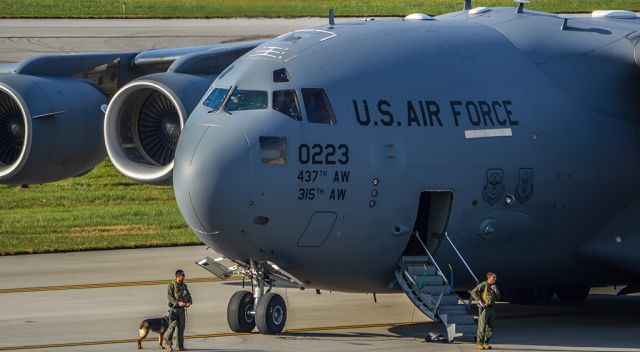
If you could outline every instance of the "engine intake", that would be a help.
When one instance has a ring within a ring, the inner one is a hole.
[[[106,155],[103,143],[100,138],[102,132],[103,114],[99,107],[106,102],[105,96],[90,82],[72,78],[58,77],[42,77],[19,74],[0,75],[0,183],[9,184],[35,184],[51,182],[83,174],[95,167]]]
[[[214,77],[168,72],[145,76],[126,85],[115,94],[108,107],[104,123],[104,135],[107,151],[115,167],[124,175],[139,182],[160,185],[171,185],[175,152],[178,140],[185,122],[212,82]]]
[[[25,151],[25,134],[27,126],[27,118],[25,113],[18,102],[16,97],[11,96],[9,92],[5,91],[1,91],[2,88],[0,87],[0,169],[2,173],[9,173],[18,166],[16,162]]]

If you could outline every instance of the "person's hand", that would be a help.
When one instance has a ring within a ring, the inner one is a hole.
[[[186,306],[187,308],[191,306],[191,303],[187,303]]]
[[[486,306],[484,302],[480,301],[479,302],[480,307],[485,308]]]
[[[495,284],[491,286],[491,289],[495,292],[497,292],[497,287]]]
[[[181,301],[180,301],[176,304],[180,307],[184,307],[185,305],[185,303]]]

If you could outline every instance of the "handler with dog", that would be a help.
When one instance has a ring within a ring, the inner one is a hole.
[[[187,351],[184,347],[184,334],[186,322],[186,308],[190,307],[192,303],[192,299],[187,287],[186,283],[184,283],[185,275],[183,270],[177,270],[175,274],[175,280],[169,284],[167,293],[169,304],[169,314],[162,318],[144,319],[139,326],[139,338],[137,342],[138,349],[142,349],[142,342],[148,335],[151,330],[159,334],[159,348],[164,350],[163,341],[165,342],[169,351],[173,351],[172,345],[173,335],[177,326],[178,330],[178,350],[183,351]]]
[[[175,280],[169,284],[167,293],[169,309],[169,319],[170,321],[168,329],[165,335],[165,340],[168,351],[173,352],[172,343],[174,332],[177,326],[178,334],[177,332],[178,348],[179,351],[186,351],[184,344],[184,334],[186,322],[186,309],[192,305],[192,299],[185,282],[185,275],[183,270],[177,270],[175,274]]]

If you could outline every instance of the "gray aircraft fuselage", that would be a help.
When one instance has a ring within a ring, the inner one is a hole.
[[[367,21],[329,25],[288,33],[261,45],[243,56],[215,80],[202,102],[217,88],[229,89],[225,103],[234,90],[267,92],[268,106],[228,112],[199,104],[188,119],[177,147],[173,177],[176,198],[184,218],[203,242],[228,258],[241,262],[270,260],[310,287],[344,291],[389,292],[401,255],[417,250],[411,236],[420,221],[419,206],[423,192],[452,194],[453,200],[440,216],[451,239],[476,275],[495,270],[503,287],[546,287],[634,282],[640,273],[640,262],[633,256],[639,248],[640,211],[633,211],[640,189],[639,71],[633,56],[640,33],[640,20],[573,18],[562,31],[562,19],[555,15],[529,11],[518,15],[513,8],[495,8],[475,16],[463,11],[421,21],[403,20]],[[439,232],[423,234],[440,265],[447,275],[451,264],[456,287],[468,288],[473,282],[457,255]],[[323,89],[336,119],[333,123],[309,122],[310,101],[303,99],[302,89]],[[273,109],[273,91],[295,90],[301,116],[300,121]],[[287,143],[284,157],[266,162],[262,142]],[[274,83],[274,71],[286,69],[288,81]]]

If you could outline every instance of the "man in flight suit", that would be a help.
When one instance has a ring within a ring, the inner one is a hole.
[[[169,284],[167,294],[168,300],[170,321],[168,329],[165,335],[165,340],[167,348],[169,352],[173,351],[172,345],[173,335],[177,326],[178,332],[177,336],[178,342],[178,351],[186,351],[184,344],[184,334],[186,322],[186,308],[190,307],[192,303],[192,299],[187,287],[186,283],[184,283],[185,275],[183,270],[177,270],[175,274],[175,280]]]
[[[493,326],[495,318],[495,302],[501,298],[501,295],[496,285],[497,275],[489,271],[486,276],[487,280],[477,285],[471,292],[472,298],[478,301],[479,309],[478,331],[477,332],[476,349],[480,350],[491,349],[493,348],[488,344],[493,332]]]

